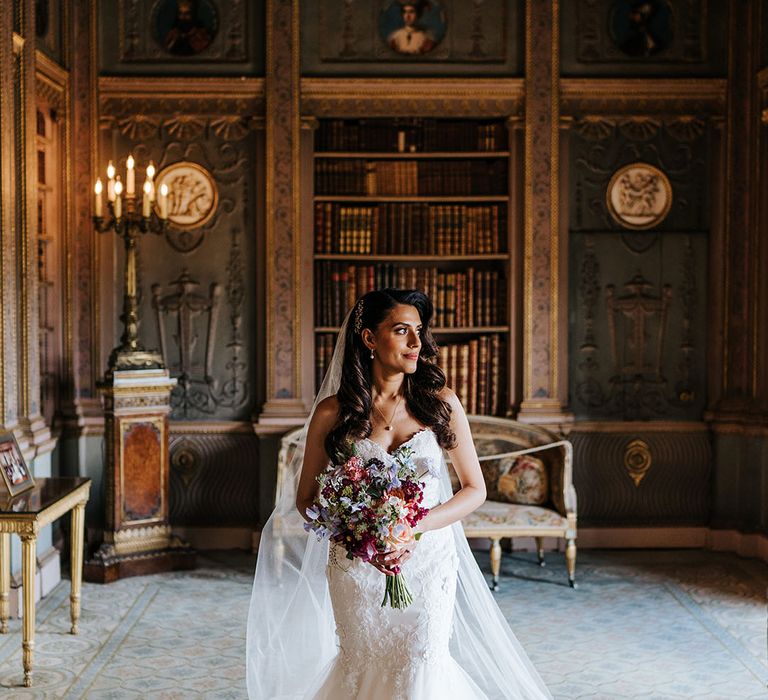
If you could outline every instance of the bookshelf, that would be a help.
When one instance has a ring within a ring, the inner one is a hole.
[[[315,381],[318,387],[330,360],[337,330],[352,303],[363,293],[381,287],[419,288],[429,294],[435,304],[434,334],[440,347],[439,361],[469,414],[504,415],[507,410],[510,333],[510,158],[507,129],[503,119],[437,119],[412,118],[326,119],[318,121],[314,144],[312,216],[312,262],[313,266]]]

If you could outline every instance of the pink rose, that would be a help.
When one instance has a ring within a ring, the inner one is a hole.
[[[412,529],[407,520],[401,519],[389,528],[389,532],[384,541],[389,550],[403,549],[414,540]]]

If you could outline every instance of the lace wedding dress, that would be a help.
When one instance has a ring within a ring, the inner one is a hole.
[[[424,533],[411,556],[401,569],[413,597],[412,603],[405,611],[381,606],[385,583],[385,576],[369,564],[357,559],[347,560],[343,548],[332,545],[326,572],[340,650],[323,678],[309,692],[307,697],[316,700],[354,699],[359,700],[478,700],[487,696],[451,655],[449,645],[453,621],[457,579],[458,557],[453,535],[449,527]],[[432,431],[424,428],[390,454],[376,442],[366,439],[357,442],[357,452],[363,460],[377,458],[388,462],[402,450],[411,450],[424,486],[424,505],[430,509],[440,503],[442,452]]]
[[[262,529],[247,625],[246,646],[246,677],[249,700],[442,700],[544,700],[552,697],[507,624],[467,543],[461,523],[425,533],[401,569],[414,600],[405,611],[382,606],[386,577],[369,564],[346,559],[344,551],[307,534],[295,505],[297,485],[302,467],[307,429],[317,403],[338,391],[342,376],[346,330],[352,311],[343,323],[330,365],[305,426],[292,437],[285,456],[287,466],[278,482],[276,508]],[[425,506],[431,507],[453,496],[445,458],[433,432],[424,428],[391,454],[369,439],[358,440],[357,447],[361,457],[391,460],[398,450],[411,449],[425,485]]]

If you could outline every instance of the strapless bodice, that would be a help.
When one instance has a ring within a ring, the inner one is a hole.
[[[440,501],[440,479],[443,467],[443,460],[442,449],[438,443],[434,432],[429,428],[425,428],[418,431],[414,435],[391,452],[387,452],[385,448],[378,443],[368,438],[362,438],[356,442],[356,451],[363,460],[374,458],[381,459],[388,462],[407,449],[411,451],[413,460],[417,468],[418,480],[424,484],[424,498],[423,505],[428,508],[435,507]]]

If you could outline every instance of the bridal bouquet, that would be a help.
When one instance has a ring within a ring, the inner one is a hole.
[[[332,464],[318,477],[319,493],[314,503],[306,512],[311,521],[305,524],[305,530],[315,532],[319,539],[325,537],[345,549],[349,560],[357,558],[369,563],[375,555],[402,548],[414,538],[412,529],[429,511],[420,505],[423,499],[423,484],[417,480],[417,468],[413,458],[413,451],[406,447],[397,451],[389,465],[375,458],[364,461],[354,453],[341,465]],[[398,567],[393,567],[394,576],[387,576],[383,606],[388,602],[392,608],[405,609],[413,600]]]

